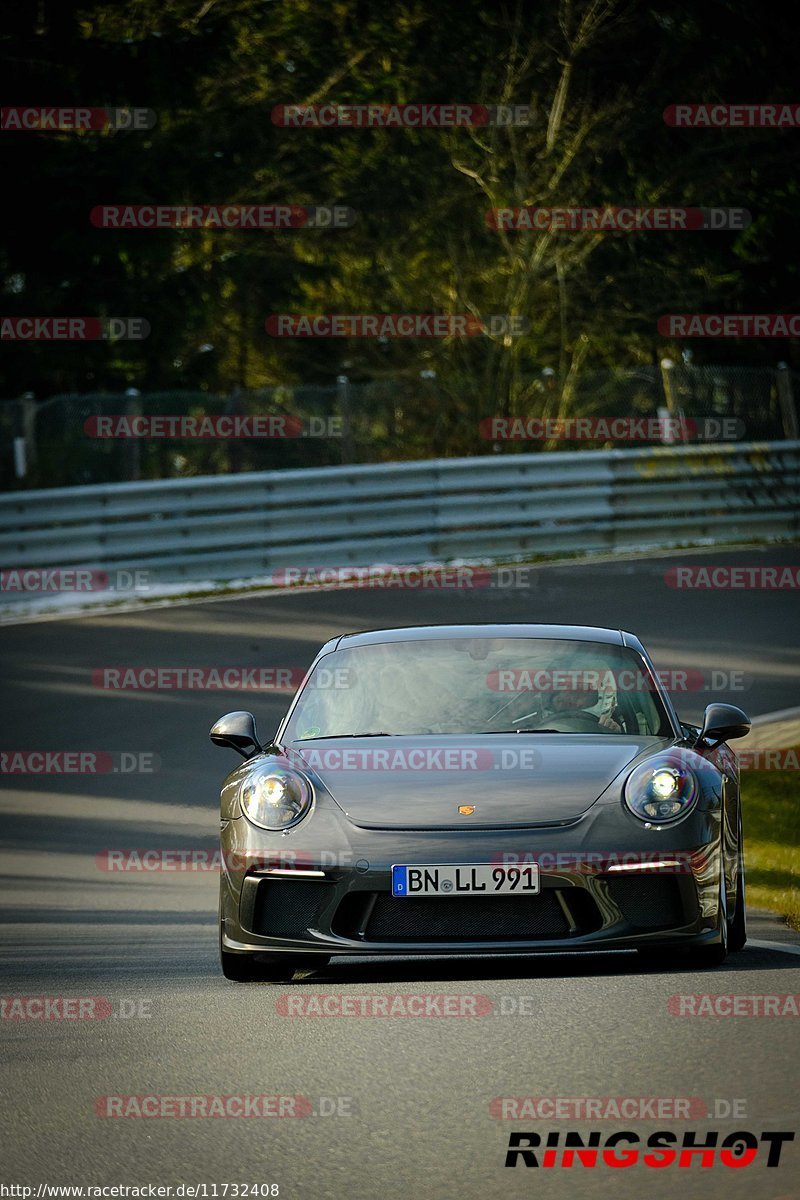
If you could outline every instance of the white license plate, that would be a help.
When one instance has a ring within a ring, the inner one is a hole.
[[[392,865],[392,895],[396,898],[435,896],[481,896],[515,894],[538,894],[540,889],[538,864],[527,865],[523,867],[495,866],[484,864],[444,864],[426,866]]]

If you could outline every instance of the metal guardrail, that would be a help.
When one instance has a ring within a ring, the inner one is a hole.
[[[18,492],[0,496],[0,566],[4,568],[89,567],[105,571],[146,569],[158,582],[225,580],[259,575],[284,565],[358,565],[619,551],[800,536],[800,441],[648,449],[543,453],[281,471]]]

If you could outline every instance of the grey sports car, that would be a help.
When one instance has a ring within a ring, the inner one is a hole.
[[[220,952],[223,972],[230,980],[288,979],[297,968],[323,967],[333,955],[396,955],[633,949],[662,958],[677,951],[704,966],[716,965],[746,942],[739,768],[725,741],[746,735],[750,721],[740,709],[719,702],[707,706],[702,728],[681,723],[639,639],[627,632],[602,628],[534,625],[454,625],[381,630],[338,636],[322,646],[270,744],[261,745],[252,713],[231,712],[212,727],[211,740],[237,750],[244,759],[223,783],[221,794]]]

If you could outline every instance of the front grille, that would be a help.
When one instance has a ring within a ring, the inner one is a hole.
[[[553,890],[546,890],[539,895],[532,897],[476,897],[467,899],[431,898],[397,899],[386,893],[379,893],[366,928],[365,942],[416,942],[533,941],[541,939],[566,937],[569,933],[569,925]]]
[[[651,928],[668,927],[682,924],[683,917],[678,878],[668,875],[654,875],[647,877],[608,877],[607,884],[610,897],[620,910],[627,921],[640,928]]]
[[[253,911],[253,932],[259,935],[290,938],[306,936],[308,928],[314,926],[318,913],[330,896],[332,885],[321,881],[274,879],[265,878],[259,881]]]

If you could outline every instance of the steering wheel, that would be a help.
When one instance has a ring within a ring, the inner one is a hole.
[[[542,719],[529,728],[535,729],[541,727],[555,729],[559,732],[596,732],[602,728],[599,723],[599,718],[594,714],[581,709],[553,714]]]

